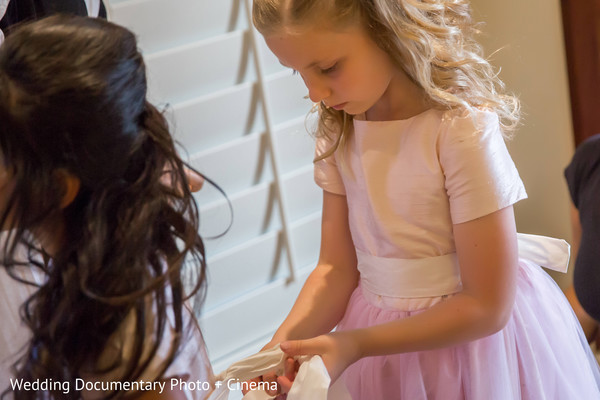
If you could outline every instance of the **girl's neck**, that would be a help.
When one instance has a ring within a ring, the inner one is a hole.
[[[382,96],[370,109],[365,112],[365,119],[371,121],[401,120],[410,118],[423,112],[431,108],[423,89],[414,83],[403,71],[399,70],[391,80],[386,91]]]

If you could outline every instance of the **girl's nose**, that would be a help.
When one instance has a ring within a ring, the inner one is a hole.
[[[309,91],[309,96],[312,102],[314,103],[318,103],[322,101],[323,100],[328,98],[330,93],[330,90],[324,87],[319,87],[311,86],[313,87],[308,87]]]
[[[330,96],[331,92],[330,88],[323,82],[314,79],[309,81],[305,79],[305,84],[309,91],[309,97],[313,103],[318,103],[322,101],[326,99]]]

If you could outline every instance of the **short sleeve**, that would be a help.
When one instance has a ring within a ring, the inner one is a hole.
[[[564,171],[565,177],[571,198],[576,208],[579,208],[581,197],[581,188],[587,187],[588,182],[596,169],[600,171],[600,133],[590,138],[581,144],[576,150],[569,164]]]
[[[525,189],[514,163],[509,154],[502,135],[497,115],[493,112],[471,109],[457,116],[455,111],[447,112],[443,118],[439,144],[439,157],[445,177],[445,187],[449,198],[451,217],[454,224],[466,222],[489,214],[511,205],[527,197]]]
[[[346,192],[342,177],[339,171],[335,154],[331,155],[314,163],[314,178],[316,183],[324,190],[336,194],[345,195]],[[325,137],[320,137],[316,139],[315,154],[316,158],[324,154],[333,147],[334,143],[332,140]]]

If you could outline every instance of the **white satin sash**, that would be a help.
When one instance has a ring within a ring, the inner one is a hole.
[[[232,364],[227,369],[216,376],[215,390],[207,400],[228,400],[231,388],[236,388],[237,384],[267,373],[275,373],[282,376],[284,369],[284,364],[287,357],[280,349],[279,344],[274,348],[262,351]],[[336,381],[330,388],[330,378],[320,356],[301,356],[296,358],[300,363],[300,367],[287,398],[289,400],[352,400],[341,380]],[[246,400],[268,400],[274,398],[262,390],[249,391],[242,399]]]
[[[413,298],[436,297],[452,294],[460,291],[462,286],[456,253],[435,257],[416,259],[402,259],[378,257],[363,252],[357,249],[358,267],[361,277],[361,284],[364,289],[373,294],[381,296],[401,298]],[[570,246],[565,240],[542,236],[517,233],[519,258],[528,260],[543,267],[564,273],[567,271],[570,254]]]
[[[518,233],[517,235],[519,250],[519,258],[526,259],[542,267],[559,272],[566,273],[568,269],[570,254],[570,244],[564,240],[555,238],[537,235]]]

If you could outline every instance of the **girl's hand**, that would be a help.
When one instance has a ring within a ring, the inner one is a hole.
[[[285,371],[284,375],[277,377],[277,381],[279,390],[279,395],[273,400],[285,400],[287,397],[287,393],[290,391],[296,376],[299,369],[299,363],[291,357],[286,359],[285,366]]]
[[[298,363],[292,358],[290,357],[286,359],[284,369],[285,370],[284,375],[278,376],[274,373],[265,374],[250,380],[248,382],[254,382],[257,384],[260,382],[269,382],[265,391],[270,396],[276,396],[274,400],[285,400],[287,392],[290,390],[299,367]],[[278,342],[271,341],[261,349],[261,351],[273,348]],[[278,388],[275,392],[269,389],[275,381],[278,385]],[[241,394],[245,395],[248,391],[243,389]]]
[[[341,332],[335,332],[310,339],[304,340],[288,341],[281,343],[281,349],[287,354],[291,356],[304,355],[319,355],[323,360],[332,382],[336,381],[346,368],[361,358],[359,345],[352,331],[345,331]],[[279,377],[278,381],[285,391],[289,382],[285,382],[284,377]]]

